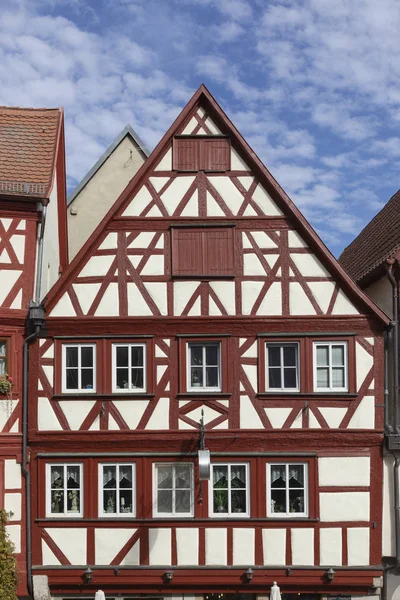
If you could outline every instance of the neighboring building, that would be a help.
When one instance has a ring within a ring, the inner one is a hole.
[[[399,472],[400,452],[400,429],[399,416],[400,410],[398,386],[399,372],[399,347],[394,351],[396,344],[396,332],[399,328],[399,290],[400,268],[400,189],[342,253],[338,260],[358,284],[392,319],[388,332],[386,346],[387,363],[385,389],[387,391],[385,427],[386,436],[384,466],[383,527],[383,563],[385,567],[385,593],[388,600],[398,600],[400,593],[400,508],[399,504],[400,490]],[[392,310],[396,304],[397,316]],[[394,285],[390,282],[390,273]],[[393,492],[397,488],[398,494]]]
[[[289,198],[256,156],[205,87],[201,86],[48,295],[46,303],[48,334],[31,347],[29,438],[32,476],[33,572],[35,581],[47,577],[52,598],[92,598],[99,588],[111,598],[211,597],[215,594],[238,594],[247,598],[266,595],[275,579],[283,592],[298,597],[379,595],[382,572],[383,332],[389,321],[345,273]],[[211,480],[200,482],[197,453],[201,442],[200,418],[204,411],[205,447],[211,451]]]
[[[99,224],[146,159],[148,155],[148,150],[131,126],[127,125],[124,129],[69,196],[68,201],[68,221],[69,259],[72,260]]]
[[[58,278],[59,271],[67,266],[66,199],[63,113],[57,109],[27,109],[0,107],[0,271],[1,275],[0,298],[0,374],[3,393],[0,398],[0,506],[13,513],[8,529],[16,550],[20,580],[19,595],[26,595],[26,529],[25,508],[26,490],[21,468],[24,458],[22,453],[23,411],[23,348],[28,307],[31,300],[35,299],[39,302],[49,288]],[[7,375],[12,379],[12,390],[7,394]],[[38,251],[40,246],[44,248],[43,252]]]

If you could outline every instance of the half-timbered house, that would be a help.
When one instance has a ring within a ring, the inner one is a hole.
[[[26,581],[27,545],[25,510],[26,494],[25,483],[20,471],[23,463],[23,350],[25,335],[25,325],[30,301],[35,300],[39,304],[42,296],[57,279],[60,271],[67,265],[66,200],[63,113],[56,109],[47,110],[0,107],[0,371],[0,507],[6,509],[10,516],[8,530],[16,551],[20,581],[19,594],[22,598],[27,592]]]
[[[365,596],[378,593],[381,580],[383,392],[383,333],[387,318],[352,282],[205,87],[201,86],[48,295],[46,302],[47,333],[30,348],[29,441],[31,452],[34,577],[47,577],[52,598],[90,598],[101,588],[108,598],[209,596],[213,594],[267,594],[275,579],[286,594]],[[211,454],[210,480],[199,481],[198,449],[202,441]],[[204,414],[204,440],[199,422]]]

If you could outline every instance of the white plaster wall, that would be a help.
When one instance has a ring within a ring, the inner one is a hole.
[[[206,528],[205,533],[205,561],[207,565],[227,565],[227,530],[224,528]]]
[[[6,530],[9,536],[11,541],[14,545],[15,549],[15,553],[17,554],[21,552],[21,526],[19,525],[6,525]]]
[[[21,493],[4,493],[4,507],[7,512],[12,514],[10,521],[21,521]]]
[[[92,178],[76,197],[67,210],[69,254],[70,261],[74,257],[122,192],[138,170],[144,161],[143,155],[139,151],[130,136],[126,136],[111,154]],[[71,207],[78,212],[75,216],[71,214]],[[132,150],[132,158],[129,156]]]
[[[197,528],[177,528],[176,531],[177,555],[177,565],[198,565],[199,563],[198,551],[199,543],[199,534]]]
[[[264,565],[286,565],[286,529],[277,529],[262,529],[263,549]]]
[[[318,460],[319,484],[321,486],[370,486],[370,459],[367,455],[361,457],[320,457]]]
[[[111,564],[114,558],[128,541],[136,531],[136,529],[126,528],[99,528],[95,530],[95,561],[96,565],[107,565]]]
[[[250,528],[233,528],[233,565],[251,565],[255,564],[255,530]]]
[[[171,565],[171,528],[149,528],[149,565]]]
[[[348,528],[347,532],[348,544],[348,566],[360,566],[369,564],[369,548],[370,544],[369,539],[369,528]]]
[[[314,529],[308,528],[291,528],[291,535],[292,557],[292,565],[314,565]]]
[[[57,202],[58,198],[57,185],[56,177],[55,176],[53,190],[50,195],[50,200],[47,209],[46,219],[43,243],[43,262],[42,271],[41,294],[41,299],[45,296],[47,292],[59,277],[60,254],[59,253],[58,206]]]
[[[320,566],[338,566],[342,565],[342,532],[341,528],[322,528],[320,531]]]
[[[373,365],[373,357],[356,341],[356,368],[357,390],[360,389],[366,377],[371,369]]]
[[[392,308],[392,287],[387,277],[385,276],[373,283],[364,290],[371,299],[391,318],[393,313]]]
[[[393,466],[394,460],[392,456],[384,456],[383,473],[383,512],[382,535],[382,552],[383,556],[395,556],[395,542],[394,519],[393,498],[394,494],[393,481]]]
[[[5,471],[5,480],[4,484],[6,489],[21,489],[21,467],[19,463],[14,459],[7,459],[4,461]]]
[[[325,522],[369,521],[370,503],[370,496],[369,492],[343,492],[335,493],[325,492],[320,494],[320,521]]]
[[[44,529],[53,540],[70,562],[73,565],[85,565],[87,561],[87,554],[86,549],[87,545],[87,532],[85,528],[49,528]]]

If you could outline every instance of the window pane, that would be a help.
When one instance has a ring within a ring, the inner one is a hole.
[[[270,345],[272,346],[268,346],[268,362],[269,366],[280,366],[281,363],[280,358],[280,346],[274,345]]]
[[[81,366],[84,367],[92,367],[93,365],[93,348],[91,347],[87,347],[83,346],[82,348],[81,346]]]
[[[119,509],[121,513],[132,513],[132,491],[130,490],[124,490],[120,491],[120,504]]]
[[[286,488],[286,465],[271,465],[271,488]]]
[[[0,358],[0,375],[4,375],[6,372],[6,359],[2,358]]]
[[[175,495],[175,513],[188,513],[191,511],[190,500],[190,490],[176,490]]]
[[[286,490],[279,490],[271,489],[271,513],[286,513]]]
[[[62,490],[56,489],[51,492],[51,513],[64,513],[64,491]]]
[[[82,369],[81,376],[81,383],[82,389],[92,389],[93,387],[93,369],[89,368],[91,369]]]
[[[218,367],[206,367],[206,387],[218,387],[219,383],[218,382]]]
[[[128,387],[128,368],[118,368],[116,372],[117,386],[117,388],[122,389],[127,389]]]
[[[172,513],[172,490],[159,490],[158,492],[157,511],[160,513]]]
[[[172,489],[172,466],[158,466],[157,469],[157,476],[158,488],[168,488]]]
[[[0,356],[5,357],[6,355],[6,342],[2,341],[0,341]]]
[[[332,387],[335,388],[341,388],[345,387],[345,378],[344,367],[336,367],[332,369]]]
[[[268,387],[270,388],[274,388],[281,389],[282,385],[281,376],[281,371],[280,367],[276,368],[270,368],[268,369],[269,379],[269,383]]]
[[[136,346],[131,348],[131,355],[132,367],[139,366],[143,366],[143,347],[140,347]]]
[[[66,366],[69,367],[77,367],[78,365],[78,347],[67,347],[66,350]]]
[[[220,489],[214,489],[213,493],[214,505],[213,512],[218,513],[228,513],[228,490]]]
[[[333,345],[332,348],[332,364],[335,366],[344,366],[344,349],[343,345]]]
[[[246,469],[244,465],[231,465],[231,488],[246,488]]]
[[[121,347],[117,347],[116,350],[116,365],[119,366],[124,367],[128,366],[128,346],[125,346]]]
[[[297,370],[294,366],[294,368],[285,368],[284,371],[284,388],[296,388],[297,386]]]
[[[80,484],[80,469],[78,465],[74,466],[73,465],[69,465],[68,467],[67,465],[67,489],[75,488],[79,488]]]
[[[66,388],[69,389],[78,389],[79,385],[78,384],[78,369],[67,369],[66,372]]]
[[[116,513],[116,490],[106,490],[103,494],[103,508],[104,512],[109,513]]]
[[[228,467],[223,465],[221,466],[218,465],[213,467],[213,484],[214,488],[227,488],[228,486]]]
[[[219,364],[218,358],[219,352],[219,346],[217,345],[207,345],[206,348],[206,364],[209,365],[214,366]]]
[[[132,476],[132,466],[128,465],[129,466],[120,466],[119,471],[119,484],[120,488],[132,488],[133,477]]]
[[[305,504],[304,503],[304,490],[294,490],[290,489],[289,492],[289,513],[303,513]]]
[[[231,512],[236,513],[242,513],[246,512],[246,490],[236,490],[231,492]]]
[[[284,361],[284,365],[287,366],[295,366],[296,364],[297,346],[284,346],[283,349]]]
[[[191,358],[191,365],[195,366],[198,365],[202,365],[203,363],[203,347],[201,346],[190,346]]]
[[[51,487],[54,488],[62,488],[64,484],[64,470],[63,466],[52,466],[51,469]]]
[[[67,512],[75,513],[80,512],[80,492],[77,488],[68,492],[67,505]]]
[[[131,370],[132,388],[137,388],[142,389],[144,386],[144,381],[143,379],[144,375],[143,368],[133,368]]]
[[[103,469],[103,487],[107,489],[108,488],[116,488],[116,467],[114,466],[104,466]]]
[[[203,371],[202,367],[192,367],[191,370],[191,387],[203,387]]]
[[[191,466],[178,466],[175,470],[175,484],[176,488],[191,488]]]
[[[329,347],[327,346],[317,346],[316,354],[317,358],[317,365],[320,366],[328,366],[329,362]]]
[[[289,465],[289,488],[300,488],[304,487],[304,469],[303,465]]]
[[[327,368],[318,368],[317,371],[317,387],[320,388],[328,388],[329,386],[329,369]]]

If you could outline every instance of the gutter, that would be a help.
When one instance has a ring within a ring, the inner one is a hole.
[[[36,271],[35,290],[35,300],[36,304],[39,304],[41,299],[42,269],[43,261],[43,252],[44,248],[43,244],[46,221],[48,200],[41,200],[40,204],[42,208],[42,216],[40,226],[40,230],[38,238],[38,255]]]

